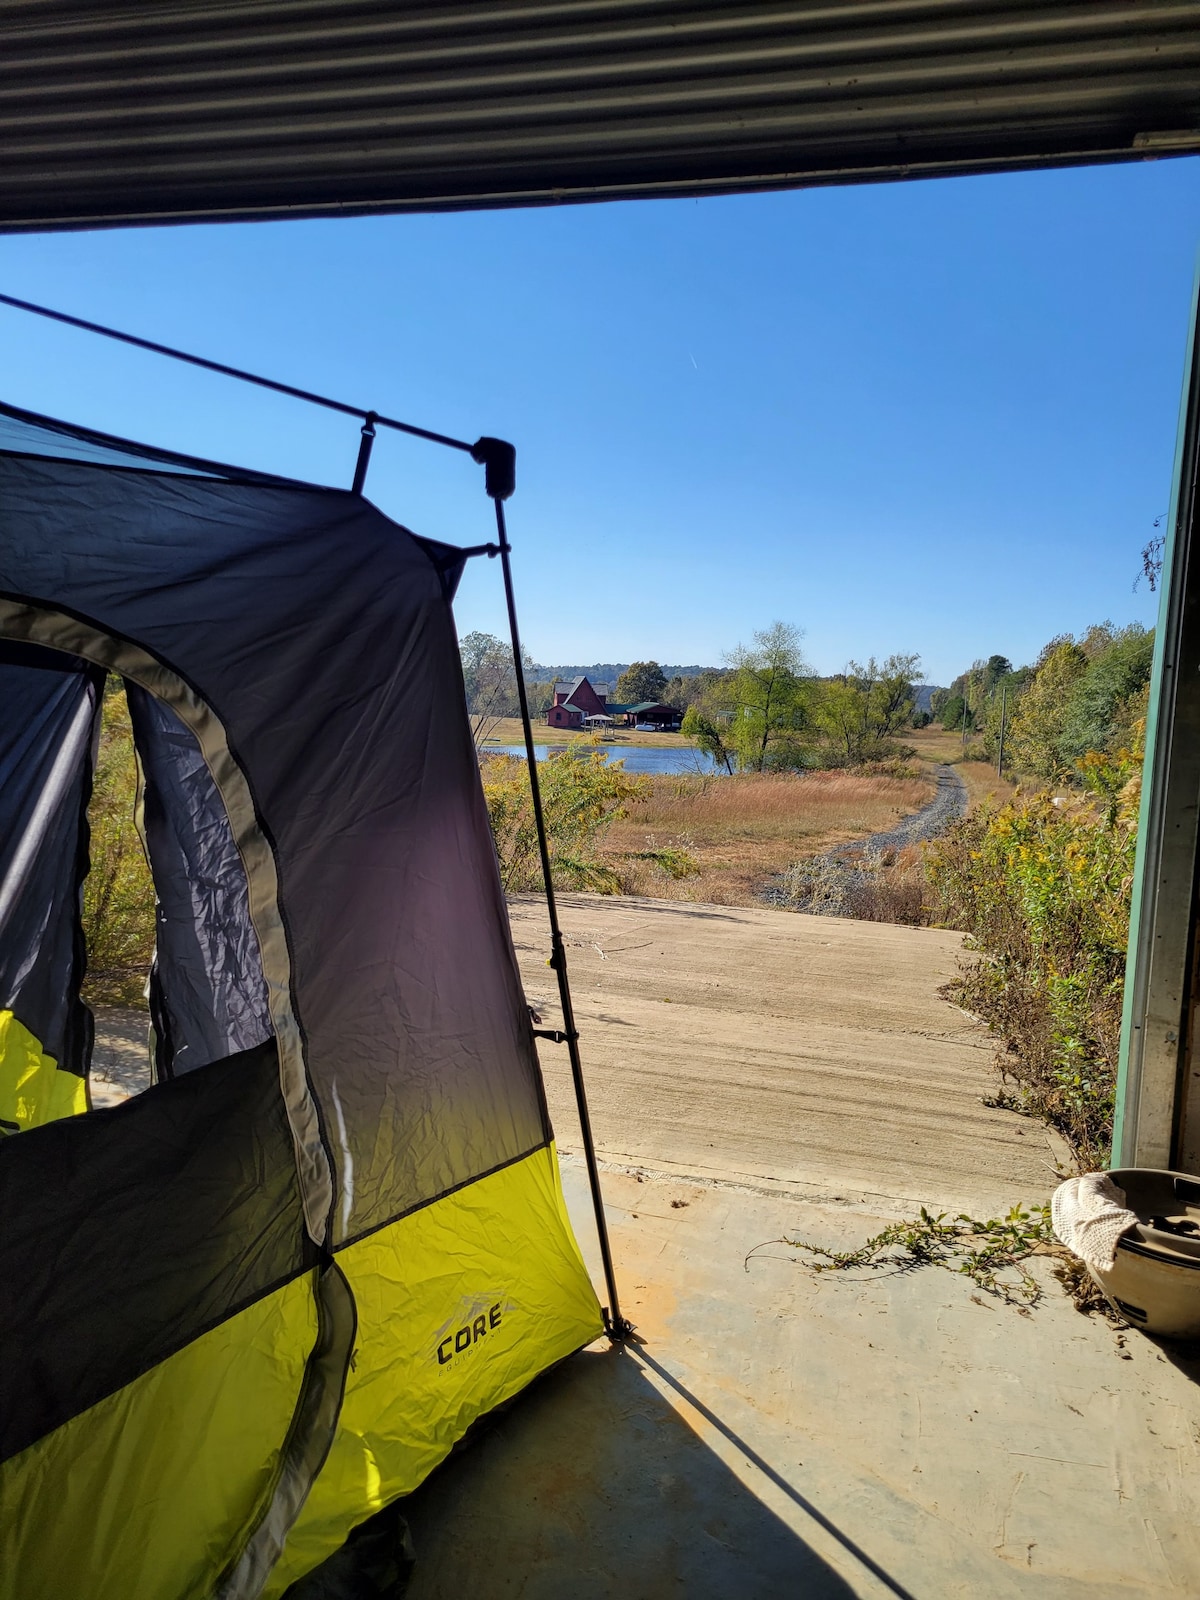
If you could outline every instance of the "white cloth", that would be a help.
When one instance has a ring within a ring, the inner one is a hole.
[[[1055,1234],[1064,1245],[1089,1266],[1102,1270],[1111,1270],[1114,1265],[1119,1239],[1139,1221],[1135,1213],[1125,1208],[1126,1195],[1105,1172],[1096,1172],[1067,1180],[1054,1191],[1051,1204],[1052,1223]]]

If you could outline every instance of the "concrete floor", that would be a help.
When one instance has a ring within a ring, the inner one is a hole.
[[[408,1600],[520,1599],[772,1600],[776,1597],[1037,1597],[1041,1600],[1110,1600],[1200,1594],[1200,1363],[1077,1314],[1052,1281],[1046,1299],[1027,1316],[978,1292],[969,1280],[935,1268],[904,1274],[812,1275],[779,1244],[743,1263],[748,1249],[792,1231],[829,1245],[857,1243],[889,1219],[857,1207],[607,1171],[604,1180],[624,1307],[645,1342],[626,1354],[595,1346],[545,1378],[407,1503],[419,1564]],[[594,1258],[584,1171],[571,1160],[563,1164],[569,1202],[585,1253]]]
[[[89,1085],[93,1109],[101,1109],[115,1105],[149,1087],[151,1074],[148,1041],[148,1013],[128,1007],[95,1006],[94,1010],[96,1028]]]

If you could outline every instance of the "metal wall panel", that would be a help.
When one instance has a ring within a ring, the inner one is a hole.
[[[134,221],[516,204],[829,183],[1200,151],[1200,0],[985,3],[979,0],[844,0],[840,3],[685,4],[672,0],[511,0],[507,5],[396,4],[394,0],[150,0],[138,5],[6,0],[0,16],[0,228],[94,225]]]
[[[1200,439],[1200,324],[1194,291],[1186,378],[1180,414],[1146,735],[1146,753],[1132,909],[1114,1133],[1114,1165],[1200,1170],[1200,1039],[1197,1035],[1197,846],[1200,835]]]

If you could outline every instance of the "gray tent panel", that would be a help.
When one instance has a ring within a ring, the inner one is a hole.
[[[250,918],[247,876],[236,847],[228,816],[195,737],[169,707],[136,684],[129,684],[128,699],[143,779],[142,820],[156,891],[156,959],[152,976],[159,1076],[174,1076],[251,1048],[273,1036],[259,943]]]
[[[103,659],[127,675],[124,646],[170,664],[214,717],[254,799],[255,823],[274,860],[294,1011],[306,1044],[306,1064],[337,1170],[336,1238],[355,1237],[541,1145],[549,1138],[527,1009],[522,995],[466,713],[443,555],[350,493],[255,481],[224,481],[13,455],[0,457],[0,487],[8,525],[0,587],[10,595],[55,597],[30,634],[44,643],[77,638],[79,618],[108,644]]]

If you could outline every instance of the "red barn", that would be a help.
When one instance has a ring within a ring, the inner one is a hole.
[[[572,680],[555,682],[553,703],[547,710],[547,724],[553,727],[580,729],[586,716],[608,716],[607,702],[610,686],[606,684],[593,685],[585,675]]]

